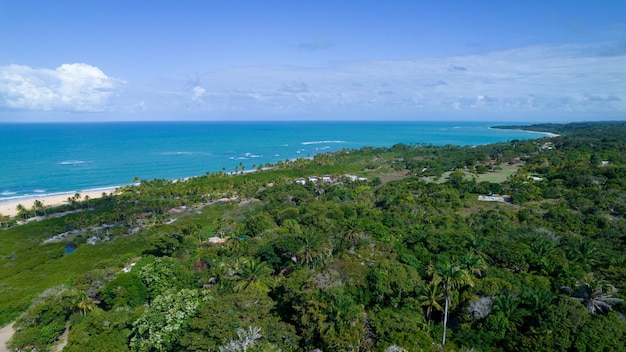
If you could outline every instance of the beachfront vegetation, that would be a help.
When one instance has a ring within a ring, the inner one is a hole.
[[[8,221],[0,234],[0,326],[15,320],[16,333],[8,345],[15,350],[48,350],[69,326],[66,351],[309,351],[381,351],[480,350],[554,351],[625,350],[626,234],[626,123],[617,122],[522,127],[556,133],[562,136],[473,147],[413,145],[347,150],[264,166],[260,172],[228,174],[224,171],[182,181],[144,180],[99,199],[80,199],[60,208],[33,207],[19,217],[41,215],[44,219],[20,225]]]

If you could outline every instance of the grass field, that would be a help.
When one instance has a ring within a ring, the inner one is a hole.
[[[504,164],[499,166],[503,169],[498,171],[485,173],[486,174],[478,174],[476,181],[479,182],[488,181],[486,182],[499,183],[504,182],[507,178],[515,174],[521,165],[516,164],[512,165]]]

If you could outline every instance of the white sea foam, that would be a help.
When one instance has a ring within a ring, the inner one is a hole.
[[[33,192],[38,193],[44,193],[47,191],[44,189],[34,189]]]
[[[76,160],[65,160],[67,161],[62,161],[58,163],[61,165],[73,165],[84,164],[92,161]]]
[[[245,153],[245,156],[251,158],[260,158],[264,156],[261,155],[257,155],[250,153]]]
[[[196,153],[189,151],[174,151],[172,152],[165,152],[159,153],[162,155],[192,155]]]
[[[4,191],[0,193],[0,196],[11,196],[17,194],[17,192],[8,191]]]
[[[340,140],[326,140],[322,141],[317,141],[301,142],[302,145],[320,144],[324,144],[335,143],[335,144],[340,143],[347,143],[346,141]]]

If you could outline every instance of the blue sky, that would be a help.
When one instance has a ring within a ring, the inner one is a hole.
[[[0,121],[209,120],[258,120],[337,119],[416,120],[564,121],[626,119],[626,0],[520,1],[322,1],[120,1],[21,0],[0,2]]]

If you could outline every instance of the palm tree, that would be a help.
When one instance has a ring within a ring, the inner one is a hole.
[[[524,291],[522,294],[522,299],[523,303],[533,311],[538,313],[543,311],[549,307],[552,303],[556,296],[551,292],[547,290],[537,288],[530,290]]]
[[[434,279],[439,278],[445,301],[444,312],[444,325],[442,341],[442,346],[445,346],[448,312],[452,294],[454,290],[459,289],[465,286],[473,286],[473,282],[471,277],[467,270],[461,268],[461,266],[452,262],[448,257],[446,260],[440,261],[434,265],[430,265],[429,272]]]
[[[95,307],[95,301],[84,292],[82,290],[79,294],[78,303],[77,302],[77,307],[85,317],[87,313],[87,311],[92,311]]]
[[[3,227],[8,227],[8,225],[10,217],[7,215],[0,214],[0,223],[2,226]]]
[[[302,246],[296,254],[297,259],[302,265],[306,265],[310,269],[314,268],[316,264],[322,261],[327,257],[333,256],[331,251],[329,254],[329,249],[332,249],[332,247],[323,242],[320,235],[308,231],[301,234],[299,238],[302,243]]]
[[[260,333],[261,329],[262,328],[249,326],[248,330],[242,329],[237,330],[238,340],[231,340],[224,346],[219,347],[220,352],[239,352],[241,351],[246,352],[248,347],[253,347],[262,336]]]
[[[32,207],[35,214],[35,215],[39,215],[41,214],[45,215],[45,208],[43,202],[39,200],[35,200]]]
[[[361,236],[361,231],[360,231],[358,222],[355,217],[344,221],[343,239],[346,240],[351,246],[355,246]]]
[[[422,288],[420,296],[418,298],[422,307],[426,307],[427,322],[429,326],[431,322],[431,316],[433,309],[438,311],[442,311],[442,308],[439,302],[443,299],[443,295],[439,289],[439,285],[442,280],[438,277],[434,277],[432,281]]]
[[[21,218],[26,219],[29,217],[28,210],[24,205],[20,204],[19,203],[16,207],[17,212],[18,212],[17,216]]]
[[[469,253],[460,258],[464,268],[468,271],[472,273],[478,277],[482,277],[484,269],[486,269],[486,265],[483,259],[479,256],[473,253]]]
[[[493,298],[493,311],[500,312],[502,313],[509,323],[508,328],[510,330],[514,330],[523,323],[523,315],[524,311],[519,307],[520,303],[520,300],[518,296],[510,293],[505,293],[497,296]]]
[[[240,281],[234,286],[234,291],[239,292],[248,289],[255,289],[261,291],[267,292],[271,283],[272,277],[271,278],[272,269],[264,262],[260,262],[254,259],[249,259],[244,262],[238,272]]]
[[[563,286],[561,289],[571,295],[572,298],[582,303],[588,310],[590,314],[604,313],[612,310],[611,303],[619,303],[623,301],[622,299],[612,297],[618,291],[613,285],[609,284],[604,280],[595,278],[593,273],[587,273],[582,279],[578,281],[576,285],[573,289],[567,286]]]

